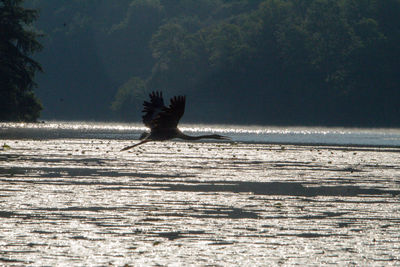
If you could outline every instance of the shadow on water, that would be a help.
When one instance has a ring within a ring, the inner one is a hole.
[[[244,193],[252,193],[256,195],[274,195],[297,196],[313,197],[314,196],[349,196],[347,197],[365,195],[387,195],[389,194],[393,196],[400,195],[400,190],[383,190],[379,189],[363,188],[359,186],[321,186],[305,187],[302,183],[288,182],[237,182],[229,183],[225,182],[202,183],[196,184],[158,183],[148,184],[149,187],[157,187],[157,190],[196,192],[221,192]]]
[[[320,196],[345,196],[350,197],[354,196],[367,195],[372,196],[377,195],[390,195],[395,196],[400,195],[400,190],[390,190],[349,185],[324,186],[320,186],[316,183],[307,183],[307,186],[300,182],[269,182],[219,181],[208,181],[186,180],[194,177],[191,175],[183,175],[175,174],[171,175],[135,172],[121,172],[83,168],[40,168],[41,172],[37,173],[36,168],[23,167],[19,168],[15,167],[10,169],[4,168],[0,168],[0,174],[5,175],[6,179],[0,179],[0,181],[7,182],[61,185],[90,185],[104,186],[96,189],[103,190],[131,190],[142,189],[155,190],[210,193],[215,192],[250,193],[257,195],[268,195],[301,196],[309,197]],[[131,177],[128,182],[107,181],[97,180],[96,178],[103,175],[114,177]],[[76,178],[79,177],[95,178],[90,181],[85,181],[78,179],[67,180],[64,178]],[[29,177],[32,173],[36,173],[35,177],[41,179],[29,179],[18,177],[27,175]]]

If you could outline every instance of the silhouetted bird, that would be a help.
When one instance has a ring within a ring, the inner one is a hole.
[[[183,116],[185,108],[185,96],[176,96],[171,98],[169,107],[164,106],[163,96],[161,92],[152,92],[150,95],[150,102],[144,101],[144,107],[143,112],[146,112],[143,116],[143,123],[152,130],[148,133],[143,133],[141,137],[142,141],[134,145],[123,148],[121,151],[127,150],[150,141],[162,141],[177,138],[188,140],[211,139],[225,140],[230,138],[216,134],[197,136],[190,136],[185,134],[178,129],[177,126],[181,117]]]

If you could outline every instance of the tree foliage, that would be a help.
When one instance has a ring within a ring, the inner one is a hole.
[[[162,24],[152,39],[152,47],[156,62],[148,81],[149,89],[163,85],[170,91],[177,93],[187,90],[194,91],[199,98],[213,99],[216,103],[214,109],[218,110],[215,120],[246,123],[349,125],[400,125],[400,112],[396,107],[399,100],[400,76],[394,74],[399,70],[398,61],[399,46],[394,45],[398,42],[400,34],[399,22],[395,19],[400,13],[400,1],[396,0],[387,1],[323,0],[304,1],[286,0],[265,0],[252,9],[238,7],[239,2],[243,6],[248,1],[221,2],[218,10],[210,14],[208,21],[213,22],[194,31],[185,30],[184,25],[175,20],[173,27],[174,31],[163,31],[167,27],[172,30],[172,24]],[[192,68],[188,67],[186,55],[196,54],[201,57],[190,57]],[[199,118],[210,121],[210,116],[198,113]],[[187,45],[188,40],[196,40],[196,46]],[[225,16],[220,17],[222,10],[230,10]],[[159,77],[164,77],[159,83]]]
[[[117,118],[128,120],[137,120],[143,95],[153,90],[164,90],[166,95],[187,94],[193,100],[185,118],[194,121],[236,123],[371,126],[400,126],[400,110],[398,106],[400,95],[399,55],[400,51],[400,0],[236,0],[125,0],[109,2],[104,0],[91,1],[91,9],[82,1],[74,0],[58,4],[44,0],[35,0],[38,6],[50,6],[47,10],[59,10],[51,18],[55,20],[60,17],[68,21],[66,28],[56,26],[50,34],[53,44],[60,43],[76,47],[75,40],[79,40],[80,47],[95,47],[94,52],[83,53],[77,48],[63,64],[70,67],[72,59],[87,62],[81,66],[73,64],[82,70],[72,77],[81,84],[67,88],[83,100],[95,95],[101,105],[108,107],[111,101]],[[96,79],[97,83],[88,84],[86,90],[81,90],[82,82]]]
[[[140,118],[140,110],[142,105],[142,101],[146,96],[145,82],[138,77],[133,77],[123,85],[119,88],[113,102],[111,104],[111,109],[116,112],[118,112],[121,117],[126,120],[132,119],[132,116],[136,116],[135,120]],[[135,112],[131,112],[133,108],[136,108]]]
[[[22,0],[1,0],[0,3],[0,121],[34,121],[40,116],[41,105],[33,93],[33,88],[37,85],[34,81],[34,76],[37,71],[42,71],[41,65],[29,56],[35,52],[40,50],[42,46],[36,39],[41,35],[29,28],[33,21],[37,18],[38,14],[36,10],[21,8]]]

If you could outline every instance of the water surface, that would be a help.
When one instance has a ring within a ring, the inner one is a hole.
[[[215,266],[239,265],[244,266],[289,265],[400,266],[400,151],[398,130],[360,129],[251,127],[225,126],[184,125],[183,129],[187,134],[221,133],[232,137],[233,141],[211,142],[152,142],[126,152],[119,152],[120,149],[135,142],[143,128],[139,125],[70,123],[51,122],[43,124],[0,124],[0,265],[21,266],[106,266],[174,265]]]
[[[179,128],[188,134],[198,135],[202,134],[219,133],[230,137],[232,141],[271,144],[308,144],[331,145],[352,145],[375,146],[385,146],[400,147],[400,129],[395,128],[387,129],[361,128],[308,127],[287,127],[265,126],[210,125],[202,125],[184,124]],[[119,123],[99,123],[77,122],[48,122],[46,123],[0,123],[0,137],[15,138],[85,138],[116,139],[120,140],[133,139],[137,139],[143,131],[148,130],[142,124],[136,123],[127,124]]]

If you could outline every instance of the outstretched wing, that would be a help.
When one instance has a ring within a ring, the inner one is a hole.
[[[159,129],[176,128],[180,120],[184,113],[185,107],[185,96],[174,96],[176,97],[171,98],[169,107],[164,107],[162,110],[154,120],[155,128]]]
[[[163,110],[165,108],[162,95],[162,92],[153,92],[149,94],[150,98],[150,102],[144,101],[143,105],[144,107],[143,111],[141,111],[146,113],[142,116],[143,122],[147,127],[151,128],[151,129],[155,127],[154,121],[159,115]]]

